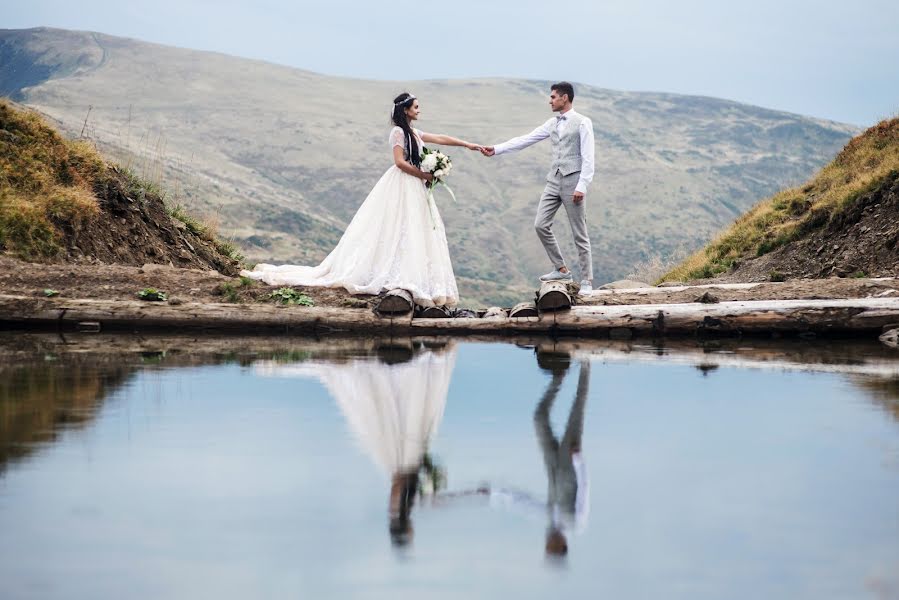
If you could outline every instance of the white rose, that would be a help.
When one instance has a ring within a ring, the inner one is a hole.
[[[440,178],[441,177],[445,174],[445,170],[443,169],[438,169],[433,173],[436,178]]]
[[[423,158],[421,165],[422,170],[427,171],[433,171],[437,166],[438,161],[436,156],[433,154],[428,154]]]

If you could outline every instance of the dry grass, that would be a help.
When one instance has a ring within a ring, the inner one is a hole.
[[[765,254],[822,226],[861,196],[875,188],[886,178],[899,170],[899,118],[883,121],[850,141],[831,163],[826,166],[803,186],[785,190],[757,204],[707,246],[664,275],[661,281],[682,281],[712,277],[729,270],[736,262]]]
[[[53,257],[61,250],[62,230],[78,230],[86,221],[98,217],[101,210],[94,190],[102,188],[110,174],[106,163],[90,140],[66,140],[37,114],[0,99],[0,249],[27,260],[38,260]],[[233,242],[217,238],[218,219],[209,224],[196,219],[176,203],[167,208],[171,216],[185,223],[194,234],[213,243],[220,252],[236,260],[243,259]],[[121,170],[128,179],[128,194],[140,200],[150,197],[164,199],[166,194],[155,179],[141,178],[128,169]]]
[[[638,262],[632,267],[630,272],[625,277],[625,279],[644,282],[651,284],[660,281],[662,277],[685,259],[689,255],[687,250],[684,246],[680,246],[667,255],[659,254],[653,254],[646,259]]]
[[[0,100],[0,249],[12,252],[23,258],[45,258],[53,255],[59,251],[59,224],[74,227],[98,214],[99,208],[92,190],[95,183],[105,172],[105,163],[89,142],[65,140],[35,113],[18,110],[5,100]]]

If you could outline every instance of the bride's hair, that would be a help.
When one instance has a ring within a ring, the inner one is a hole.
[[[394,106],[392,116],[392,122],[403,130],[405,137],[405,149],[410,162],[416,167],[420,167],[421,161],[417,140],[414,134],[411,126],[405,113],[405,109],[410,107],[416,98],[411,94],[405,91],[394,99]]]

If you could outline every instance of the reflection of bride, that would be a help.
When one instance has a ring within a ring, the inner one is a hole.
[[[456,348],[452,344],[439,349],[420,348],[397,360],[395,353],[390,361],[377,361],[370,358],[352,359],[344,363],[319,363],[280,367],[267,364],[259,367],[265,374],[311,376],[320,380],[338,404],[359,444],[379,467],[392,478],[389,504],[391,537],[396,544],[401,545],[410,542],[412,534],[410,514],[418,489],[428,484],[439,488],[440,477],[427,455],[428,444],[435,434],[443,415],[448,389],[455,362]]]

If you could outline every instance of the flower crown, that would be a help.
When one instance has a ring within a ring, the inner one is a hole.
[[[397,102],[394,103],[394,106],[399,106],[417,98],[415,95],[411,95],[407,98],[401,101]]]

